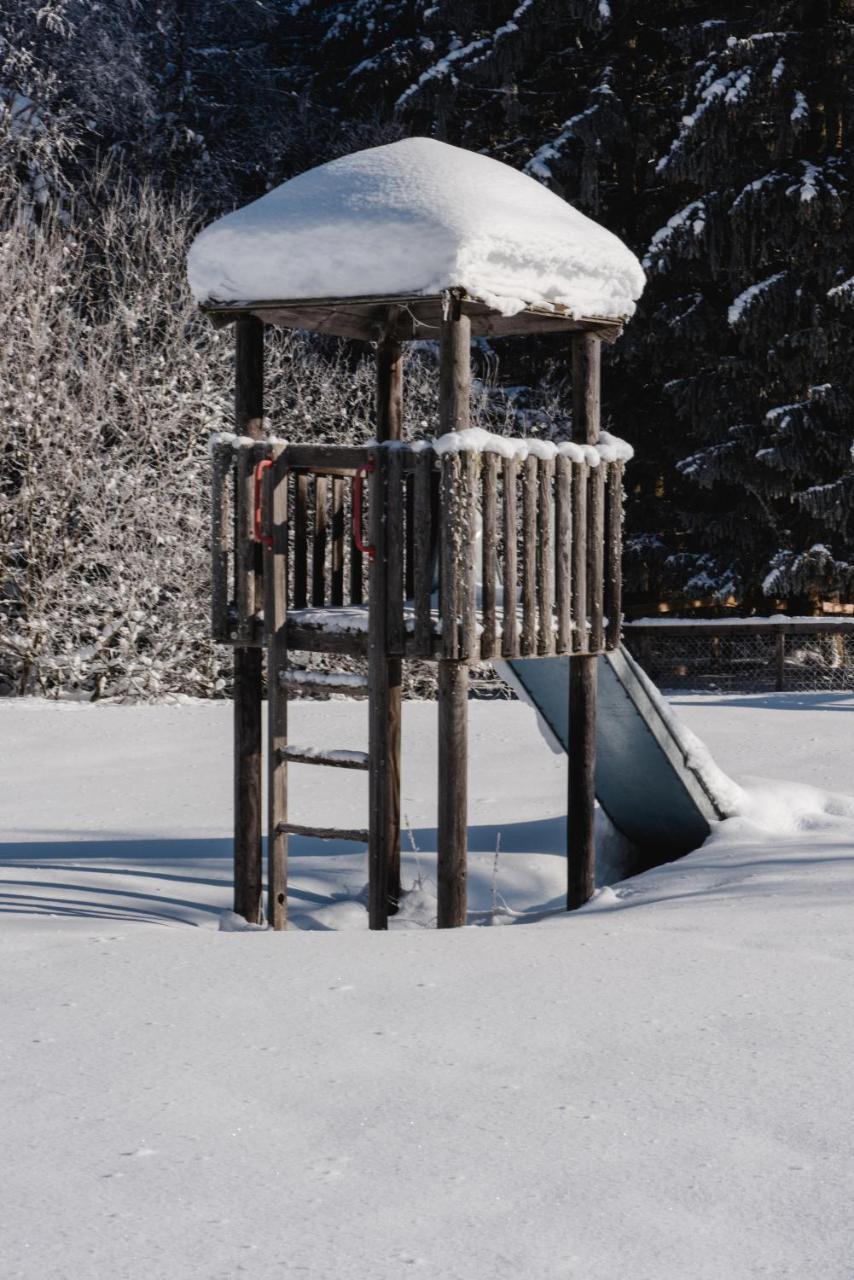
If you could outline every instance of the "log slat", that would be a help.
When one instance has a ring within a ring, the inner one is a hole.
[[[589,484],[588,532],[588,613],[590,621],[589,647],[592,653],[600,653],[604,647],[603,613],[604,609],[604,545],[605,465],[601,464],[591,470]]]
[[[606,557],[605,608],[607,616],[606,646],[610,650],[619,646],[622,623],[622,533],[623,511],[623,461],[618,461],[609,464],[606,544]]]
[[[344,482],[342,478],[336,477],[331,480],[331,556],[330,601],[333,606],[342,606],[344,601]]]
[[[516,606],[517,584],[517,540],[518,534],[517,489],[518,461],[514,458],[505,458],[502,463],[503,497],[503,537],[504,545],[502,655],[508,658],[517,657],[519,652],[517,611]]]
[[[214,450],[212,460],[211,503],[211,630],[214,641],[224,643],[231,640],[228,613],[228,570],[229,566],[228,539],[229,478],[232,470],[233,456],[231,445],[220,444]]]
[[[575,463],[572,472],[571,498],[572,510],[572,557],[571,610],[574,627],[572,638],[572,653],[586,653],[588,648],[587,616],[586,612],[587,600],[587,481],[589,469],[587,463]]]
[[[572,554],[571,505],[572,463],[568,458],[558,455],[555,465],[555,597],[557,617],[556,651],[561,654],[569,653],[571,645],[571,612]]]
[[[481,658],[486,659],[492,658],[496,649],[496,590],[498,571],[497,546],[497,490],[498,456],[494,453],[488,452],[483,455],[482,466],[482,599],[481,613],[483,631],[481,638]]]
[[[442,653],[445,658],[459,658],[459,544],[460,540],[458,502],[461,465],[459,454],[445,454],[441,460],[440,519],[441,557],[440,607],[442,636]]]
[[[475,453],[465,452],[462,456],[459,495],[460,514],[461,608],[461,656],[470,661],[477,661],[480,655],[480,646],[477,623],[477,564],[476,545],[477,479],[479,459]]]
[[[541,459],[539,466],[537,559],[537,604],[538,622],[537,653],[545,656],[553,654],[555,650],[553,619],[554,581],[554,502],[553,493],[554,461]]]
[[[328,482],[325,476],[317,474],[314,478],[314,522],[312,548],[312,606],[323,606],[326,601],[326,558],[328,534],[328,517],[327,494]]]
[[[387,637],[388,653],[396,655],[403,655],[405,636],[403,614],[404,586],[404,489],[400,450],[394,449],[387,452],[385,504],[387,559]]]
[[[530,454],[525,461],[523,471],[522,565],[522,623],[520,643],[520,653],[524,656],[534,655],[537,651],[536,626],[537,514],[538,478],[538,459]]]
[[[294,479],[294,521],[293,544],[294,570],[293,607],[297,609],[306,608],[307,602],[308,574],[307,570],[308,544],[308,475],[299,473]]]
[[[414,580],[413,585],[415,620],[414,640],[416,654],[427,657],[432,653],[432,629],[431,600],[433,576],[433,503],[432,499],[434,467],[434,456],[431,450],[423,450],[416,454],[414,478]]]

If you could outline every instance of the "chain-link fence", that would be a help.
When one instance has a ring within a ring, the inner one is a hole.
[[[682,690],[740,692],[854,690],[854,619],[844,621],[819,619],[774,621],[742,619],[737,622],[715,620],[663,621],[630,623],[624,629],[624,643],[658,687],[668,691]]]

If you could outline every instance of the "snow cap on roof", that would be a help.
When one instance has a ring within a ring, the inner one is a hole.
[[[292,178],[251,204],[212,223],[194,241],[188,257],[188,278],[198,301],[243,302],[439,293],[456,287],[508,316],[530,305],[560,306],[573,317],[630,318],[645,281],[641,266],[629,249],[615,236],[530,177],[489,157],[427,138],[417,137],[347,155]]]

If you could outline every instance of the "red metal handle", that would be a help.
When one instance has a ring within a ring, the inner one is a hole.
[[[371,460],[365,465],[357,469],[353,479],[353,540],[357,549],[368,556],[369,560],[373,561],[376,553],[375,546],[364,543],[362,524],[363,477],[375,471],[375,463]]]
[[[256,466],[254,474],[254,539],[272,551],[273,545],[272,534],[264,534],[262,529],[263,521],[262,503],[263,497],[262,487],[264,470],[273,466],[271,459],[266,459],[259,462]]]

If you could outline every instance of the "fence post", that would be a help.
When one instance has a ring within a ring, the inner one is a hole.
[[[785,634],[781,627],[777,632],[775,638],[775,685],[776,691],[784,691],[785,687]]]

